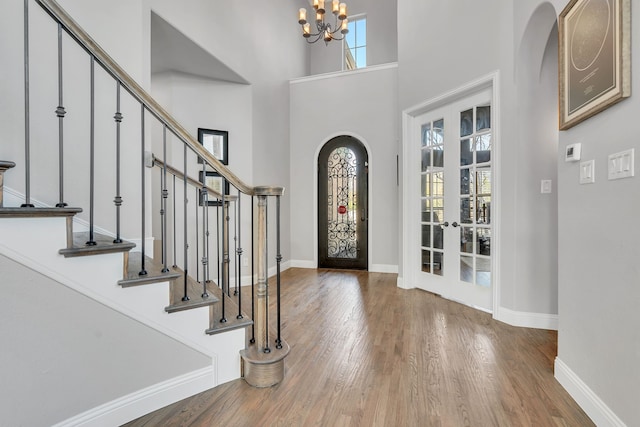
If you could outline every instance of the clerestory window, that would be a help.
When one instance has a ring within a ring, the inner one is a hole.
[[[349,17],[348,28],[349,32],[345,35],[344,44],[344,55],[343,70],[351,70],[366,67],[367,63],[366,46],[366,14],[354,17]]]

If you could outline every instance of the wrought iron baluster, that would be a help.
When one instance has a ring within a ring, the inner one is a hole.
[[[199,227],[198,223],[199,219],[198,210],[198,205],[196,202],[195,207],[195,236],[196,240],[195,244],[196,252],[196,260],[199,260],[199,250],[198,239]],[[198,267],[198,262],[196,261],[196,282],[200,284],[200,270]],[[198,200],[198,196],[199,188],[195,187],[195,192],[196,200]]]
[[[176,255],[177,257],[177,241],[176,236],[177,238],[176,215],[176,176],[172,174],[173,178],[173,198],[172,196],[173,202],[173,268],[177,268]]]
[[[255,266],[255,254],[254,250],[255,246],[254,231],[254,212],[255,210],[254,197],[252,194],[251,199],[251,258],[252,262],[251,269],[251,317],[254,321],[253,321],[251,326],[252,334],[250,341],[253,345],[256,341],[255,336],[255,270],[254,272]]]
[[[94,198],[95,176],[95,60],[92,55],[90,58],[90,202],[89,215],[90,219],[89,224],[89,239],[85,244],[89,246],[94,246],[97,244],[94,238]]]
[[[243,255],[241,236],[241,194],[240,190],[238,190],[236,223],[237,229],[237,237],[240,244],[237,250],[237,269],[238,271],[236,283],[238,299],[238,312],[237,319],[243,319],[242,310],[242,290],[241,286],[242,268],[241,270],[242,262],[242,253]]]
[[[184,198],[183,206],[184,224],[184,291],[182,301],[186,301],[190,300],[188,293],[188,236],[187,213],[188,198],[187,195],[187,183],[188,179],[187,174],[187,145],[183,143],[184,149],[184,171],[183,180],[184,188],[183,192]]]
[[[121,190],[121,123],[123,119],[123,116],[120,111],[120,106],[121,86],[119,80],[117,83],[116,106],[116,112],[114,116],[114,119],[116,123],[116,195],[114,201],[116,208],[116,238],[114,239],[114,243],[122,243],[121,234],[121,207],[122,203]]]
[[[234,265],[234,296],[238,296],[238,279],[237,281],[238,273],[238,265],[237,261]],[[233,252],[237,255],[238,247],[237,222],[237,220],[234,224],[234,247]],[[237,218],[237,203],[233,203],[233,217]],[[234,258],[231,254],[229,263]]]
[[[29,65],[30,61],[29,54],[29,23],[28,0],[24,0],[24,88],[25,110],[25,202],[20,207],[34,207],[30,198],[30,138],[30,74]]]
[[[260,320],[264,322],[265,333],[264,336],[264,353],[270,353],[271,351],[269,344],[269,310],[268,297],[269,293],[268,268],[268,201],[267,197],[263,196],[264,200],[264,237],[263,235],[264,243],[263,249],[264,251],[264,260],[263,258],[264,266],[263,265],[264,273],[264,301],[265,299],[264,308],[265,313],[264,318]]]
[[[203,287],[202,298],[208,298],[209,296],[207,291],[208,275],[208,211],[209,199],[208,190],[206,184],[206,164],[203,160],[202,179],[202,188],[200,198],[203,209],[203,221],[202,225],[203,231],[202,242],[203,246],[202,250],[203,252],[202,259]]]
[[[280,247],[280,208],[281,196],[277,194],[276,199],[276,244],[277,248],[276,263],[276,283],[277,293],[276,297],[277,311],[277,330],[276,349],[282,349],[281,330],[281,263],[282,257]]]
[[[145,114],[145,105],[141,103],[141,269],[139,273],[140,276],[144,276],[148,274],[145,268],[146,231],[145,188]]]
[[[222,196],[221,200],[222,212],[222,237],[221,239],[222,249],[222,317],[220,320],[221,323],[227,323],[226,312],[225,297],[227,292],[225,292],[225,285],[228,285],[227,275],[228,273],[227,266],[228,248],[226,239],[227,237],[227,203],[224,188],[224,177],[222,180]]]
[[[161,208],[162,230],[162,259],[163,267],[162,272],[164,273],[169,271],[167,264],[167,224],[166,212],[167,208],[166,204],[168,195],[167,186],[167,168],[166,166],[167,162],[166,149],[167,141],[166,134],[167,128],[165,124],[163,127],[163,161],[162,184],[162,204]]]
[[[63,129],[63,120],[66,113],[63,104],[63,66],[62,43],[62,25],[58,22],[58,102],[58,106],[55,112],[58,118],[59,126],[59,201],[55,206],[62,208],[68,206],[64,201],[64,142]]]

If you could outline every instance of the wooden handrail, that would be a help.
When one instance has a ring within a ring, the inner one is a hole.
[[[200,157],[204,159],[212,168],[243,193],[250,195],[255,195],[255,188],[246,184],[209,152],[153,98],[88,35],[60,6],[55,0],[36,0],[51,17],[63,26],[67,33],[72,37],[110,74],[135,98],[141,103],[176,136],[181,140]],[[280,187],[261,187],[271,189],[276,192],[284,190]]]
[[[184,180],[184,173],[166,163],[167,172],[176,177]],[[203,183],[187,175],[187,183],[197,188],[203,187]],[[223,196],[214,189],[210,187],[205,185],[209,193],[213,195],[216,198],[222,200]],[[165,167],[165,163],[161,160],[153,157],[153,166],[161,168]],[[237,200],[237,195],[225,195],[224,199],[228,201],[233,201]]]

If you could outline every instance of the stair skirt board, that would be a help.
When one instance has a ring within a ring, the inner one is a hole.
[[[178,401],[209,389],[215,386],[215,373],[212,365],[171,379],[154,385],[114,400],[77,415],[54,425],[53,427],[121,425],[156,410]]]
[[[24,201],[24,195],[4,185],[4,207],[19,207]],[[74,232],[85,232],[89,230],[89,222],[76,216],[73,219],[73,228]],[[142,238],[129,238],[121,235],[121,239],[135,244],[135,247],[129,252],[141,252]],[[146,255],[153,258],[154,237],[146,237],[145,240]],[[94,232],[115,238],[116,234],[98,226],[94,226]],[[50,206],[38,200],[31,198],[31,203],[36,207],[48,207]],[[62,249],[64,246],[57,249]]]
[[[244,328],[216,335],[209,335],[204,332],[210,327],[209,316],[209,309],[206,307],[169,314],[163,310],[169,301],[169,281],[162,282],[147,286],[139,286],[123,289],[116,283],[122,278],[122,263],[123,255],[119,253],[106,254],[95,257],[83,257],[65,258],[56,253],[66,240],[66,220],[62,218],[35,218],[21,219],[7,218],[0,221],[0,254],[16,261],[50,278],[140,322],[192,348],[217,360],[214,385],[218,385],[239,378],[241,372],[239,351],[245,348],[246,337]],[[92,277],[96,280],[86,281],[86,277]],[[25,227],[25,221],[30,225]]]

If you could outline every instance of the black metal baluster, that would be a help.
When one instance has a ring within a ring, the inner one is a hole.
[[[276,262],[277,260],[276,269],[276,280],[277,294],[276,298],[277,310],[277,330],[276,349],[282,349],[281,330],[281,294],[280,296],[281,288],[281,264],[282,256],[280,252],[280,204],[281,196],[277,195],[276,198],[276,243],[277,249]]]
[[[162,228],[162,259],[163,267],[162,272],[165,273],[169,271],[167,264],[167,244],[166,240],[168,239],[167,232],[166,206],[168,194],[166,185],[167,177],[167,169],[166,144],[167,146],[166,133],[167,128],[164,124],[163,131],[163,162],[162,185],[162,204],[161,208]]]
[[[59,126],[59,201],[55,206],[62,208],[68,206],[64,201],[64,159],[63,152],[64,154],[63,120],[66,112],[63,106],[63,67],[62,44],[62,25],[58,22],[58,95],[59,101],[58,106],[55,112],[58,118]]]
[[[173,268],[177,268],[177,264],[176,260],[177,254],[177,241],[176,236],[177,231],[176,224],[176,176],[172,174],[173,178],[173,234]]]
[[[266,242],[265,245],[264,267],[265,277],[266,297],[267,295],[265,306],[265,335],[266,339],[265,344],[264,353],[269,353],[272,351],[269,347],[269,302],[268,294],[269,296],[268,263],[268,199],[269,198],[265,197],[265,220],[264,218]]]
[[[121,124],[123,117],[120,111],[120,104],[121,86],[119,81],[117,82],[116,111],[114,118],[116,125],[116,195],[114,199],[114,203],[116,207],[116,237],[113,242],[116,243],[122,243],[121,234],[121,212],[122,198],[120,193],[121,191]]]
[[[237,261],[234,265],[234,296],[238,296],[238,264]],[[236,228],[237,220],[235,225],[234,223],[234,252],[237,256],[238,247],[238,243],[237,226]],[[234,203],[233,216],[237,218],[237,203]],[[230,256],[230,263],[233,258],[234,257]]]
[[[144,104],[141,104],[141,229],[141,269],[139,273],[140,276],[144,276],[148,274],[145,268],[146,231],[146,214],[145,205],[146,207],[145,198],[145,122],[145,108]]]
[[[199,256],[198,236],[199,230],[198,219],[199,221],[198,210],[198,205],[196,202],[195,207],[195,236],[196,240],[195,244],[196,252],[196,258],[194,259],[198,260]],[[200,270],[198,267],[198,262],[196,261],[196,282],[200,283]],[[196,200],[198,200],[198,196],[199,188],[195,187],[195,192]]]
[[[89,239],[85,244],[89,246],[94,246],[97,244],[94,238],[94,196],[95,174],[95,60],[92,55],[90,58],[90,137],[90,202],[89,215],[90,219],[89,230]]]
[[[184,173],[183,177],[184,183],[184,188],[183,192],[184,198],[183,206],[184,224],[184,291],[182,301],[186,301],[190,300],[188,293],[188,236],[187,213],[188,198],[187,197],[187,183],[188,179],[187,174],[187,145],[183,143],[184,149]]]
[[[242,268],[241,270],[242,262],[242,253],[243,255],[241,236],[241,193],[238,189],[236,225],[237,223],[237,234],[238,242],[240,243],[237,252],[237,267],[238,273],[236,282],[238,299],[238,312],[237,319],[243,319],[242,310],[242,291],[241,284]]]
[[[20,207],[34,207],[30,199],[30,101],[30,83],[29,60],[29,23],[28,0],[24,0],[24,78],[25,110],[25,202]]]
[[[250,341],[251,344],[254,344],[256,340],[255,339],[255,273],[254,269],[255,267],[254,263],[255,257],[254,246],[254,233],[255,229],[254,224],[254,214],[255,208],[254,197],[252,194],[251,199],[251,258],[252,262],[251,269],[251,319],[254,320],[251,327],[252,331],[252,335]]]
[[[227,323],[226,314],[226,310],[225,299],[226,294],[225,289],[225,284],[227,283],[226,276],[226,260],[227,256],[225,240],[226,238],[226,224],[227,210],[225,194],[224,189],[224,178],[221,186],[222,190],[221,207],[222,205],[222,230],[221,234],[222,236],[221,240],[222,248],[222,274],[222,317],[220,320],[221,323]]]
[[[202,259],[203,281],[203,289],[202,298],[208,298],[209,296],[207,291],[208,275],[208,208],[209,202],[208,189],[206,185],[206,164],[203,160],[202,179],[202,190],[200,197],[203,209],[203,221],[202,225],[203,229],[203,234],[202,238],[203,242],[203,255]]]
[[[216,205],[217,205],[216,214],[216,235],[217,249],[216,253],[217,257],[217,268],[218,266],[217,275],[217,279],[218,287],[222,288],[221,283],[222,285],[221,276],[221,250],[220,227],[220,215],[221,203],[218,198]]]

